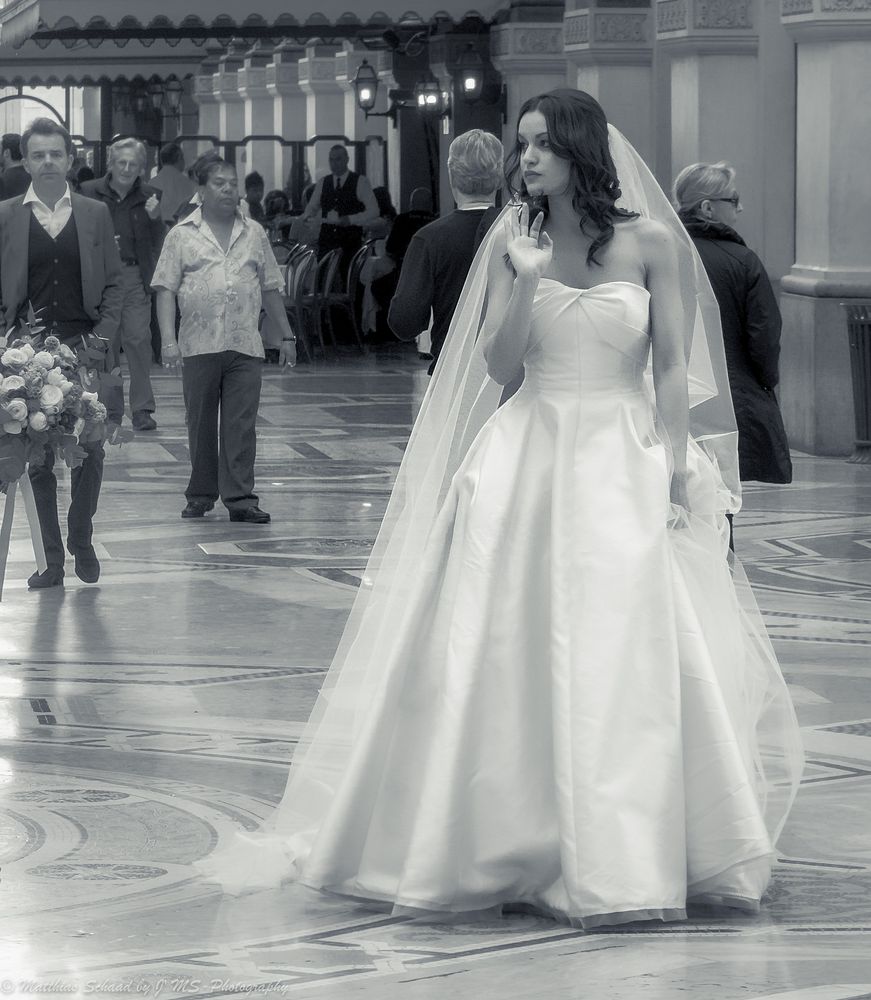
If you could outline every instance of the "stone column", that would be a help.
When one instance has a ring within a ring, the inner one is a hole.
[[[306,96],[299,85],[298,63],[305,49],[286,39],[273,52],[272,62],[266,67],[266,88],[273,97],[273,131],[287,140],[304,140],[306,136]],[[285,188],[293,166],[293,148],[284,146],[276,146],[274,168],[279,187]],[[302,179],[301,175],[294,183],[299,183]]]
[[[442,213],[448,212],[453,203],[446,163],[450,145],[454,138],[473,128],[483,129],[501,137],[503,128],[501,98],[502,78],[490,61],[490,42],[488,34],[459,32],[455,30],[432,37],[429,45],[431,69],[450,96],[450,115],[443,119],[439,129],[440,155],[440,202]],[[480,57],[483,80],[481,96],[470,104],[465,98],[462,83],[461,59],[471,50]]]
[[[404,210],[410,192],[404,191],[402,183],[402,150],[397,122],[386,117],[370,117],[365,124],[374,134],[383,135],[386,141],[387,159],[387,176],[385,181],[398,211]],[[393,54],[387,51],[373,52],[374,60],[370,60],[375,68],[378,76],[379,83],[374,111],[382,113],[386,112],[390,106],[389,91],[398,87],[398,82],[394,73],[394,61]],[[380,151],[377,155],[384,157]]]
[[[237,72],[239,94],[243,97],[244,135],[261,134],[272,135],[274,123],[274,99],[266,84],[266,67],[272,60],[272,53],[259,39],[245,55],[243,66]],[[263,176],[266,192],[276,187],[275,166],[275,143],[269,141],[249,142],[244,153],[245,163],[239,163],[240,184],[245,174],[256,170]]]
[[[564,46],[569,68],[569,84],[587,92],[601,103],[609,120],[626,135],[648,164],[653,162],[655,140],[652,63],[655,28],[651,0],[629,0],[623,3],[618,0],[568,0],[575,9],[567,10],[564,19]]]
[[[88,138],[99,136],[101,115],[100,106],[100,88],[93,86],[82,86],[82,113],[81,134]]]
[[[507,22],[494,27],[490,34],[490,50],[492,63],[502,75],[507,87],[507,121],[503,127],[502,139],[507,151],[514,145],[519,108],[528,98],[555,88],[568,85],[563,38],[562,22]]]
[[[736,181],[744,208],[738,225],[747,243],[762,252],[762,153],[758,144],[762,110],[759,105],[758,56],[759,37],[757,29],[759,0],[657,0],[657,44],[663,55],[670,60],[671,163],[669,173],[658,178],[668,191],[676,173],[693,162],[729,161],[737,171]]]
[[[796,221],[795,262],[782,282],[781,306],[784,320],[784,356],[782,364],[781,401],[792,445],[815,454],[848,454],[852,449],[854,431],[849,353],[842,301],[871,297],[871,229],[868,210],[871,200],[871,106],[865,85],[871,77],[871,9],[867,0],[782,0],[782,21],[797,46]]]
[[[390,189],[384,169],[383,145],[386,140],[389,124],[388,119],[379,117],[367,118],[358,106],[353,81],[361,62],[365,59],[371,64],[373,53],[367,50],[356,50],[346,46],[336,57],[336,79],[343,93],[344,105],[344,133],[352,140],[369,140],[366,149],[364,172],[373,187],[386,186]],[[395,202],[396,194],[391,190]],[[379,84],[379,93],[382,88]]]
[[[213,79],[213,90],[219,106],[219,134],[222,139],[240,140],[245,134],[245,117],[243,101],[238,88],[238,72],[243,66],[246,47],[240,39],[232,39],[224,55],[219,60],[218,68]]]
[[[447,161],[450,145],[454,138],[472,126],[466,124],[466,107],[460,103],[459,89],[455,78],[457,51],[464,47],[465,37],[453,34],[434,37],[430,43],[430,70],[439,81],[444,92],[450,94],[450,113],[435,124],[438,141],[438,184],[440,213],[445,216],[453,207],[454,203],[447,170]]]
[[[335,46],[313,45],[306,47],[305,57],[299,60],[299,84],[306,96],[306,131],[309,138],[318,135],[343,135],[345,123],[344,94],[336,78],[336,55],[338,50]],[[313,180],[329,171],[328,152],[334,140],[320,143],[308,152],[307,160]]]
[[[224,51],[223,47],[212,47],[207,50],[206,56],[201,64],[193,82],[193,98],[198,107],[199,113],[197,134],[220,136],[220,106],[215,90],[215,74],[218,69],[219,60]],[[213,146],[210,142],[203,141],[197,143],[195,149],[185,149],[185,159],[189,166],[197,157]]]

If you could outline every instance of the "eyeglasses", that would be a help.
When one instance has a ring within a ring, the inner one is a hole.
[[[728,197],[714,197],[705,199],[709,201],[717,201],[730,203],[734,209],[738,210],[741,204],[739,195],[736,193],[735,195]]]

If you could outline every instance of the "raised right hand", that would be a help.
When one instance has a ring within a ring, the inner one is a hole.
[[[507,214],[505,221],[508,254],[516,274],[522,277],[540,278],[550,265],[553,255],[553,244],[547,233],[542,231],[544,216],[540,211],[530,226],[529,219],[530,210],[528,204],[524,203],[521,208],[519,214],[513,210]]]

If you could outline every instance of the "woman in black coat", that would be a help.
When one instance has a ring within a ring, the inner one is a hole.
[[[778,366],[780,349],[781,317],[775,296],[762,262],[733,228],[742,205],[735,187],[735,170],[726,163],[690,165],[679,174],[674,184],[674,196],[678,211],[701,257],[720,308],[727,365],[739,436],[739,462],[741,479],[775,483],[791,483],[792,471],[788,442],[774,390],[779,380]]]

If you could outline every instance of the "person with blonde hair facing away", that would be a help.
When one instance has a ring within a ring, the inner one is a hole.
[[[779,380],[781,317],[774,292],[762,262],[734,229],[742,207],[735,183],[735,170],[725,161],[713,164],[697,163],[684,168],[675,179],[673,195],[676,208],[699,253],[719,306],[731,394],[737,423],[740,479],[787,484],[793,479],[789,445],[774,390]]]
[[[82,183],[81,194],[106,204],[112,217],[117,245],[121,255],[123,296],[120,322],[111,343],[112,364],[119,365],[122,347],[129,366],[128,399],[135,431],[152,431],[158,426],[154,418],[155,401],[150,374],[152,359],[151,313],[151,281],[161,249],[165,228],[161,218],[160,193],[143,183],[147,162],[147,149],[139,139],[128,137],[117,140],[108,148],[108,168],[105,176]]]
[[[428,374],[433,373],[456,306],[479,242],[478,233],[483,221],[496,219],[495,198],[502,181],[503,145],[497,137],[480,129],[473,129],[456,137],[450,145],[447,166],[456,209],[450,214],[422,227],[412,237],[404,259],[397,289],[389,309],[388,324],[399,340],[411,341],[428,328],[432,312],[431,345],[432,362]]]

